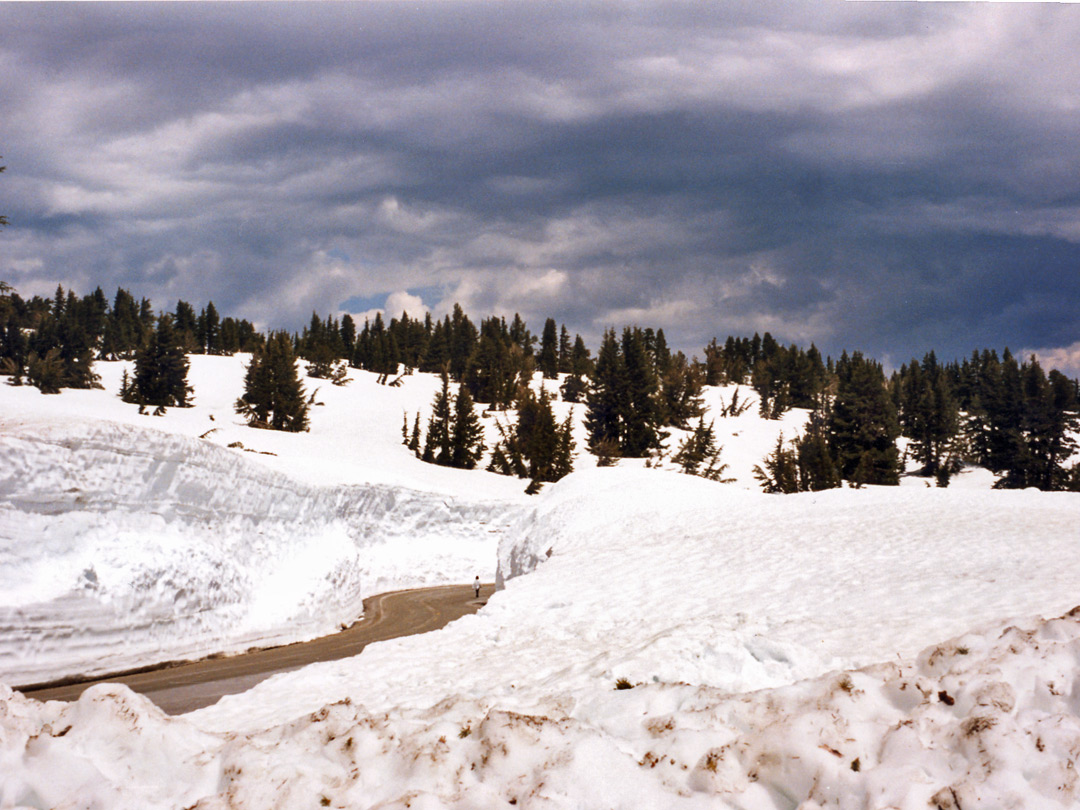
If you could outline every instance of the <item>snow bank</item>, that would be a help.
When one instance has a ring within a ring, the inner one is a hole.
[[[524,712],[503,707],[497,699],[453,696],[430,708],[386,713],[346,700],[276,727],[245,735],[205,732],[184,718],[168,718],[147,701],[122,687],[95,686],[74,704],[38,704],[0,686],[0,804],[6,807],[116,807],[221,809],[333,807],[480,810],[487,808],[740,808],[744,810],[902,808],[1071,808],[1080,800],[1075,758],[1080,747],[1080,622],[1075,611],[1059,619],[997,625],[924,650],[915,660],[901,660],[740,696],[693,684],[649,683],[622,690],[599,690],[585,703],[553,696]]]
[[[321,486],[302,483],[253,461],[251,455],[182,436],[107,421],[46,418],[3,419],[0,441],[0,561],[0,682],[28,684],[70,675],[92,675],[167,660],[242,650],[253,644],[286,643],[327,633],[361,615],[363,597],[394,588],[465,580],[491,569],[495,537],[505,523],[508,506],[495,501],[468,501],[391,486]]]

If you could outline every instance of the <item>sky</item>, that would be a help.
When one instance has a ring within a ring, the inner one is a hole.
[[[50,295],[58,283],[82,293],[121,286],[167,310],[181,299],[272,328],[299,328],[317,313],[446,313],[457,301],[475,318],[520,312],[537,334],[550,316],[594,344],[605,327],[634,324],[664,329],[670,345],[696,355],[711,338],[768,331],[784,343],[815,344],[829,355],[856,348],[893,366],[931,350],[950,360],[984,347],[1033,352],[1073,375],[1080,375],[1080,8],[1067,4],[790,2],[434,2],[4,4],[0,34],[0,211],[11,223],[0,232],[0,277],[23,295]]]

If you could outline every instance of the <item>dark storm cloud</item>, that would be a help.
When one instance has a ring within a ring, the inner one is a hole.
[[[985,345],[1054,350],[1080,341],[1080,175],[1080,69],[1072,56],[1080,22],[1074,7],[861,3],[589,4],[394,2],[329,4],[7,4],[0,39],[0,151],[9,167],[0,184],[0,204],[12,223],[0,237],[0,275],[22,292],[50,292],[57,282],[88,288],[124,285],[168,308],[179,296],[275,326],[298,327],[316,310],[369,304],[408,290],[444,291],[439,311],[458,299],[474,314],[523,312],[537,330],[548,314],[593,338],[606,326],[634,322],[663,327],[674,344],[697,352],[712,336],[768,330],[784,341],[815,342],[827,352],[850,346],[899,362],[932,348],[949,357]]]

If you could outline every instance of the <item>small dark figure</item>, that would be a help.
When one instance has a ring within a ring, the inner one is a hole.
[[[481,585],[479,575],[475,579],[474,584],[475,598],[479,598],[480,591]]]

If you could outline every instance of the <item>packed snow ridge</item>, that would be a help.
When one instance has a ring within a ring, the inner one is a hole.
[[[234,452],[198,440],[110,423],[38,424],[30,421],[6,432],[0,444],[0,548],[5,596],[0,607],[0,672],[9,683],[35,684],[59,677],[113,672],[162,661],[241,651],[255,644],[287,643],[329,633],[362,615],[362,598],[408,581],[424,585],[435,571],[463,580],[474,571],[477,527],[499,526],[507,507],[488,502],[472,503],[387,485],[323,486],[300,483]],[[396,563],[384,572],[377,563],[390,546]]]
[[[311,434],[286,435],[248,429],[231,409],[242,385],[242,357],[196,357],[191,368],[197,407],[171,410],[163,420],[142,416],[115,396],[126,363],[97,363],[106,389],[44,397],[31,388],[0,387],[0,682],[28,685],[65,678],[112,673],[151,664],[305,640],[332,632],[362,616],[362,599],[383,591],[493,576],[495,548],[520,492],[499,485],[469,489],[467,482],[415,460],[401,444],[394,420],[427,406],[438,381],[419,376],[402,396],[364,375],[349,389],[316,390],[318,401],[328,403]],[[408,486],[408,467],[421,468]]]
[[[355,616],[360,596],[414,582],[462,581],[495,569],[502,588],[481,611],[434,633],[370,645],[361,655],[281,674],[188,716],[169,717],[121,685],[93,686],[76,704],[38,703],[0,685],[0,808],[504,808],[872,808],[1063,808],[1080,806],[1076,761],[1080,754],[1080,628],[1076,539],[1080,494],[990,491],[986,473],[966,472],[947,490],[910,486],[768,496],[754,490],[749,471],[805,414],[767,423],[750,414],[716,423],[737,484],[726,485],[626,463],[609,470],[579,462],[579,471],[531,499],[521,495],[521,483],[485,473],[439,470],[416,460],[399,444],[402,414],[427,408],[437,380],[418,374],[392,390],[359,373],[349,388],[324,391],[309,434],[280,436],[244,428],[230,411],[242,367],[232,358],[192,358],[197,407],[157,420],[117,408],[114,388],[48,398],[0,386],[0,565],[4,667],[57,675],[90,659],[197,654],[211,644],[316,632]],[[275,456],[228,447],[237,441]],[[707,391],[708,405],[731,392]]]

